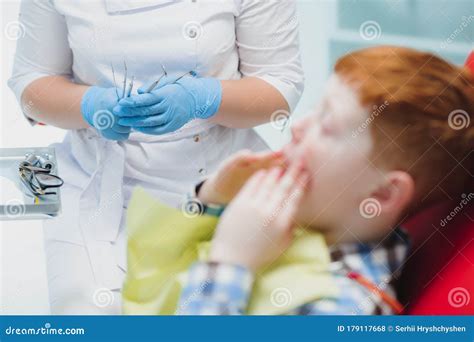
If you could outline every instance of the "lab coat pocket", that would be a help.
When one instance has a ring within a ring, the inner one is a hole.
[[[123,12],[137,11],[157,9],[164,6],[177,2],[179,0],[105,0],[106,9],[109,14],[119,14]]]

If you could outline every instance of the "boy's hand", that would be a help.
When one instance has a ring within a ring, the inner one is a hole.
[[[205,181],[200,190],[198,196],[200,201],[207,203],[221,204],[226,205],[233,199],[245,183],[256,171],[282,165],[284,164],[282,152],[273,152],[253,153],[247,150],[243,150],[235,154],[221,164],[218,170]]]
[[[284,252],[289,245],[293,238],[294,218],[304,191],[304,187],[308,179],[307,174],[302,169],[302,162],[296,163],[282,176],[283,169],[278,167],[267,170],[260,170],[248,181],[236,197],[226,209],[220,221],[212,243],[210,261],[228,263],[241,265],[255,271],[261,267],[273,261]]]

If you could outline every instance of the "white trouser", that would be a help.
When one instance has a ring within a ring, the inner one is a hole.
[[[221,161],[231,154],[243,148],[259,151],[266,149],[266,145],[253,130],[233,130],[217,126],[187,137],[189,143],[183,140],[143,143],[131,142],[119,146],[125,164],[122,178],[117,177],[118,171],[116,163],[106,171],[100,169],[92,170],[98,157],[90,146],[86,146],[93,137],[75,137],[55,146],[60,174],[66,182],[61,189],[62,207],[62,214],[55,219],[44,221],[45,243],[51,314],[121,314],[121,299],[120,292],[126,273],[126,209],[134,186],[142,186],[155,197],[172,206],[179,206],[187,191],[202,177],[204,169],[206,174],[213,172]],[[103,159],[111,165],[112,148]],[[113,182],[121,179],[118,186]],[[91,174],[101,176],[96,179]],[[103,184],[107,184],[105,191]]]

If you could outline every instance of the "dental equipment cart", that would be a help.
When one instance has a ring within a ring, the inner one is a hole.
[[[58,167],[54,148],[48,147],[33,147],[29,148],[0,148],[0,220],[11,220],[44,219],[55,217],[59,214],[61,209],[60,188],[64,182],[58,175]]]

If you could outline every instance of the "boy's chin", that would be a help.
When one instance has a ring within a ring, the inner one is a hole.
[[[301,227],[306,228],[312,224],[309,219],[305,217],[304,212],[303,214],[300,210],[296,215],[294,219],[294,222],[295,220],[297,226]]]
[[[298,227],[301,227],[305,229],[321,233],[325,238],[326,240],[330,240],[337,239],[338,233],[333,229],[332,229],[319,220],[318,217],[315,217],[314,212],[309,215],[305,216],[303,213],[299,213],[295,218],[296,223]]]
[[[297,213],[299,214],[295,217],[295,221],[297,225],[298,226],[306,229],[310,229],[312,230],[322,232],[326,230],[322,228],[322,226],[321,222],[319,222],[318,218],[314,216],[314,212],[310,215],[304,215],[304,213]]]

